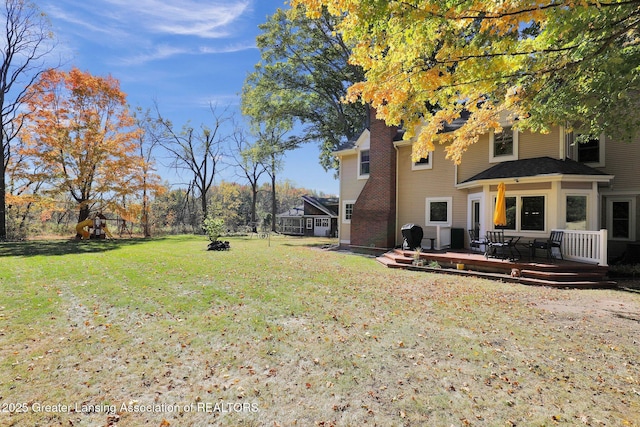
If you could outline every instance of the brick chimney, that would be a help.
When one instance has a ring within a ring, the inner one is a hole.
[[[370,170],[369,177],[353,207],[351,223],[351,245],[364,247],[391,248],[395,246],[396,226],[396,153],[393,142],[397,134],[397,128],[387,126],[384,122],[375,117],[376,111],[371,107],[370,112]]]

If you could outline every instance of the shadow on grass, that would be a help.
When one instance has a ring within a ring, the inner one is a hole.
[[[148,241],[150,239],[136,238],[130,239],[104,240],[39,240],[19,242],[4,242],[0,243],[0,257],[15,256],[21,256],[25,257],[36,256],[58,256],[72,254],[77,254],[103,252],[134,245],[140,244]]]
[[[291,236],[287,236],[291,241],[285,241],[281,246],[299,247],[301,246],[315,248],[326,248],[337,247],[338,243],[336,239],[329,239],[314,237]],[[323,239],[322,241],[318,241],[318,239]]]

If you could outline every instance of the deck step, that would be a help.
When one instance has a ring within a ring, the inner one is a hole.
[[[405,269],[419,271],[480,277],[507,282],[513,282],[531,285],[571,288],[611,288],[617,286],[616,282],[608,279],[608,267],[562,261],[556,261],[550,264],[534,262],[487,259],[482,255],[450,251],[442,252],[424,251],[419,254],[420,258],[426,260],[428,265],[424,266],[414,266],[413,262],[416,252],[397,248],[378,256],[376,260],[388,268]],[[435,268],[429,265],[433,262],[438,263],[443,268]],[[456,264],[464,264],[463,270],[458,270]],[[512,276],[513,270],[519,270],[519,274]]]
[[[538,272],[555,272],[559,273],[568,272],[576,272],[576,267],[573,265],[550,263],[552,264],[532,263],[528,263],[524,260],[522,264],[526,265],[525,269]],[[599,273],[602,275],[606,275],[608,271],[608,268],[603,266],[587,264],[581,264],[579,270],[580,272],[585,273]]]
[[[376,256],[376,261],[377,261],[382,264],[389,268],[405,268],[409,265],[403,263],[399,263],[390,257],[385,256],[386,254],[385,255],[377,257]]]
[[[606,280],[606,275],[600,272],[589,271],[581,272],[569,272],[545,271],[524,269],[520,271],[521,277],[532,278],[562,282],[592,281],[599,281]]]
[[[400,253],[394,251],[392,252],[388,252],[384,254],[382,256],[390,259],[397,263],[402,264],[411,264],[413,260],[413,257]]]
[[[531,285],[555,287],[578,288],[588,289],[595,288],[601,289],[602,288],[614,288],[617,286],[617,282],[606,280],[593,280],[571,281],[563,281],[549,280],[534,278],[520,277],[519,283],[527,285]]]

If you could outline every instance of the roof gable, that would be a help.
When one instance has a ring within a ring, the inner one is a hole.
[[[305,195],[306,196],[302,196],[303,202],[312,206],[318,210],[328,215],[333,217],[337,217],[338,213],[339,198],[322,198]]]

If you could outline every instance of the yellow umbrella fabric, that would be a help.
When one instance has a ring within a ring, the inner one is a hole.
[[[506,221],[506,205],[505,194],[506,186],[502,181],[498,186],[498,190],[493,220],[495,226],[505,226],[507,222]]]

